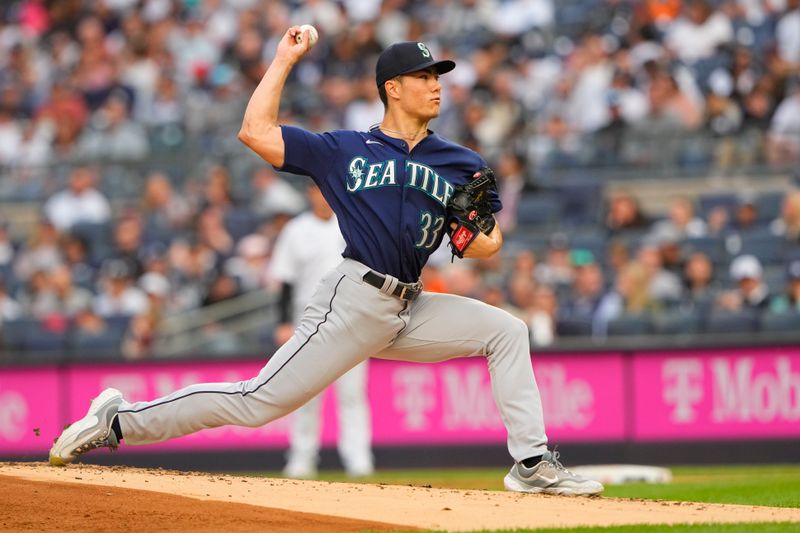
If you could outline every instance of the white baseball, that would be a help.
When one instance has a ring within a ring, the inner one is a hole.
[[[316,43],[318,39],[318,32],[315,27],[309,24],[304,24],[300,26],[300,31],[295,37],[297,44],[302,43],[303,35],[305,31],[309,32],[310,47],[313,47]]]

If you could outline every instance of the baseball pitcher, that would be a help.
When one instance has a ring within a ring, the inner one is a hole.
[[[94,400],[86,417],[66,429],[50,451],[51,464],[66,464],[80,454],[97,447],[117,447],[123,438],[126,444],[137,445],[158,442],[221,425],[260,426],[293,411],[369,356],[431,363],[456,357],[479,356],[486,357],[495,401],[508,434],[508,449],[515,462],[503,482],[511,491],[594,496],[604,490],[601,484],[571,473],[560,462],[557,453],[548,450],[539,392],[532,371],[528,330],[524,322],[502,310],[471,298],[424,292],[417,279],[427,259],[447,233],[455,256],[485,258],[498,252],[504,240],[492,214],[502,208],[486,163],[477,153],[437,135],[427,127],[430,120],[438,116],[441,103],[440,76],[455,68],[454,61],[436,60],[424,42],[399,42],[383,50],[376,65],[376,82],[386,109],[383,120],[370,130],[316,133],[278,123],[279,100],[288,74],[310,49],[309,33],[293,25],[281,39],[272,62],[248,104],[238,138],[277,169],[313,177],[336,215],[346,243],[342,262],[321,279],[292,338],[277,351],[256,377],[243,382],[194,385],[150,402],[128,403],[117,390],[107,389]],[[474,201],[467,201],[448,209],[456,194],[474,195]]]

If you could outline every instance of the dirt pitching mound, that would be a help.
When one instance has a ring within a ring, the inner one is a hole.
[[[419,528],[453,531],[523,528],[655,523],[800,522],[800,509],[596,498],[572,498],[487,491],[471,491],[403,486],[335,483],[178,472],[161,470],[73,465],[59,469],[42,463],[0,463],[0,529],[27,530],[51,530],[88,529],[100,525],[124,531],[126,525],[145,532],[151,523],[153,530],[231,531],[258,528],[274,531],[393,531]]]

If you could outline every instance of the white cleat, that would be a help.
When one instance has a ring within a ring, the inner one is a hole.
[[[505,477],[504,482],[505,489],[509,491],[533,493],[539,493],[570,496],[594,496],[600,494],[605,489],[601,483],[578,475],[566,469],[559,461],[559,455],[557,451],[552,452],[548,451],[542,457],[542,461],[529,469],[520,463],[516,463]]]
[[[102,447],[108,447],[113,450],[119,447],[119,442],[111,427],[123,398],[121,392],[112,388],[106,389],[92,401],[86,416],[67,427],[60,436],[52,447],[49,453],[49,461],[52,466],[63,466],[71,462],[78,456],[90,450]]]

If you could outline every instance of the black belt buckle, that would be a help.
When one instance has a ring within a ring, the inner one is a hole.
[[[421,292],[422,288],[420,283],[412,284],[399,282],[392,293],[393,296],[405,301],[413,301],[418,297]],[[371,285],[380,290],[385,282],[385,276],[373,271],[369,271],[364,275],[362,279]]]
[[[398,289],[400,289],[400,293],[396,295],[402,300],[410,301],[414,301],[418,296],[422,290],[417,286],[399,285],[395,291],[396,294]]]

